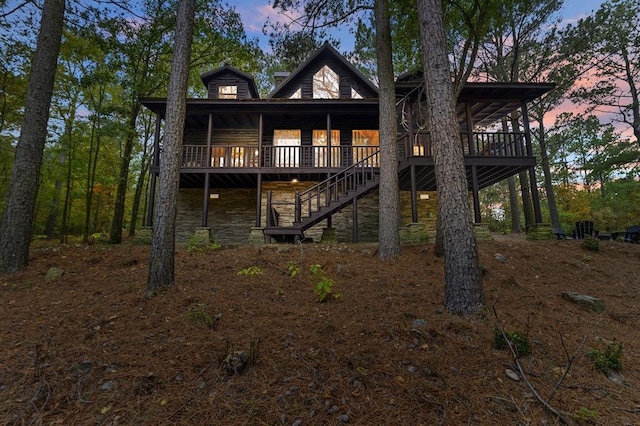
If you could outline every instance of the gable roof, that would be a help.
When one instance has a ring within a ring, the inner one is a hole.
[[[357,81],[377,94],[379,89],[342,55],[336,50],[326,41],[325,41],[323,45],[318,49],[304,62],[284,80],[280,84],[276,86],[272,92],[267,95],[267,98],[281,97],[282,93],[287,91],[291,82],[295,80],[309,68],[320,57],[326,54],[333,56],[337,60],[338,60]]]
[[[247,81],[249,90],[251,94],[255,99],[260,97],[258,92],[256,83],[254,77],[250,74],[242,71],[226,63],[224,65],[211,71],[201,74],[201,79],[206,88],[208,85],[209,81],[213,79],[219,75],[225,72],[230,72],[238,76],[242,79]]]

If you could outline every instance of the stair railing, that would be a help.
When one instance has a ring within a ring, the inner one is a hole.
[[[335,174],[325,180],[302,192],[296,192],[295,203],[295,222],[300,223],[304,217],[308,217],[313,213],[318,211],[324,206],[328,206],[332,201],[336,201],[340,196],[345,195],[350,191],[356,190],[358,186],[363,185],[374,180],[380,163],[380,150],[376,151],[350,166]]]

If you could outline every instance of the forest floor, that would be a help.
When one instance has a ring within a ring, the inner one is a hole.
[[[527,242],[514,238],[479,242],[487,309],[475,319],[462,318],[443,311],[443,260],[434,256],[432,244],[406,246],[398,258],[384,263],[376,257],[376,245],[277,245],[194,250],[177,247],[175,287],[149,300],[143,299],[150,248],[136,245],[54,245],[40,242],[33,246],[28,268],[0,278],[0,424],[91,425],[327,425],[340,424],[377,425],[560,425],[559,413],[569,424],[640,425],[640,245],[601,240],[599,252],[586,250],[581,241]],[[494,348],[496,325],[529,338],[531,353],[517,358],[524,377],[509,350]],[[607,376],[596,368],[589,354],[604,353],[608,346],[622,345],[621,371]],[[563,291],[573,291],[604,300],[604,312],[591,312],[561,297]],[[318,303],[313,290],[320,280],[336,282],[328,302]],[[311,274],[311,265],[322,265],[322,272]]]

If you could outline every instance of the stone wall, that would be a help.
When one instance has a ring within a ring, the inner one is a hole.
[[[217,198],[209,198],[208,226],[211,228],[214,241],[223,244],[247,244],[251,230],[255,226],[256,214],[256,189],[212,189],[211,194],[217,194]],[[304,182],[299,183],[285,182],[264,182],[263,187],[261,215],[261,226],[266,226],[267,191],[272,190],[272,201],[279,214],[280,225],[286,226],[292,223],[294,216],[293,202],[296,191],[303,191],[316,183]],[[188,242],[195,229],[202,226],[203,189],[181,189],[179,193],[177,226],[176,233],[178,242]],[[378,191],[375,190],[358,200],[358,242],[376,242],[378,238]],[[424,223],[430,239],[435,237],[437,202],[437,194],[433,192],[419,192],[429,195],[429,199],[418,200],[418,222]],[[344,243],[352,241],[352,208],[350,204],[333,215],[332,224],[336,231],[337,240]],[[402,226],[412,223],[411,204],[411,194],[407,190],[400,193]],[[306,236],[316,242],[321,241],[322,231],[327,225],[325,220],[304,232]]]

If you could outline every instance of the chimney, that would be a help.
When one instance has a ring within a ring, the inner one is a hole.
[[[290,73],[288,72],[284,72],[280,71],[274,73],[275,85],[277,88],[288,76],[289,78]]]

